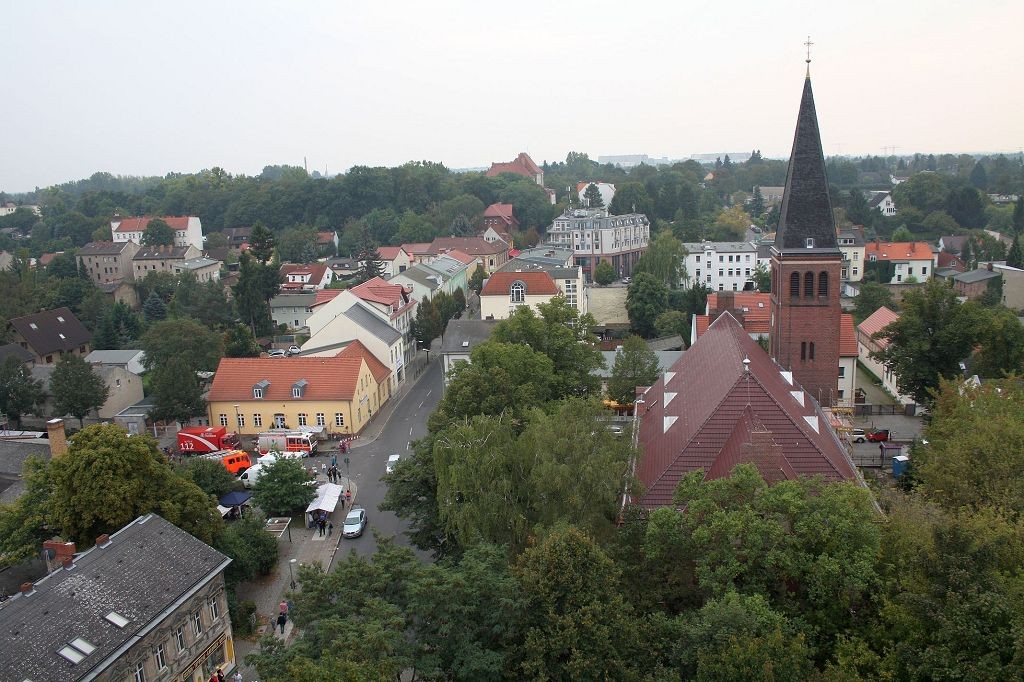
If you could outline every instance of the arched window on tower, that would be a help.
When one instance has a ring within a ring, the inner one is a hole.
[[[790,277],[790,296],[795,298],[799,297],[800,289],[800,276],[798,272],[793,272]]]
[[[819,273],[818,280],[818,297],[827,298],[829,294],[829,287],[828,274],[825,270]]]
[[[812,298],[814,295],[814,274],[811,272],[806,272],[804,276],[804,296],[807,298]]]

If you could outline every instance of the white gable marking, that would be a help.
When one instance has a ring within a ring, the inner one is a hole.
[[[790,371],[779,371],[784,380],[791,385],[793,384],[793,373]]]
[[[663,433],[667,432],[667,431],[674,423],[678,418],[675,416],[665,416],[663,419]]]
[[[813,428],[816,433],[820,433],[818,420],[817,416],[812,415],[810,416],[804,416],[805,421]]]
[[[676,397],[677,393],[675,392],[664,392],[664,405],[666,406]]]
[[[664,384],[666,385],[675,377],[676,373],[671,371],[664,373]]]
[[[790,391],[790,393],[797,402],[802,406],[804,406],[804,396],[803,391],[798,390],[796,391]]]

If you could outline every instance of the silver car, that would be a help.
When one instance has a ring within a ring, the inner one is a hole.
[[[360,507],[351,509],[345,518],[342,531],[343,537],[348,538],[355,538],[361,536],[367,524],[366,512],[363,508]]]

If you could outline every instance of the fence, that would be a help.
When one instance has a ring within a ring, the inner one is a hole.
[[[910,404],[903,406],[896,404],[869,404],[865,403],[854,405],[854,414],[858,416],[883,415],[892,415],[915,416],[915,404]]]

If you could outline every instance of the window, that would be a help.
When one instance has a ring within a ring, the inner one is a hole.
[[[814,360],[815,352],[814,354],[815,346],[814,342],[810,342],[809,345],[809,358],[810,360]]]
[[[228,426],[228,419],[226,414],[220,413],[219,418],[220,425],[225,427]]]
[[[701,270],[697,268],[695,278],[696,280],[700,280],[701,276]]]
[[[720,277],[724,276],[724,269],[721,269],[721,267],[718,271],[718,274]]]
[[[859,260],[859,253],[855,251],[853,254],[853,260]]]
[[[193,631],[196,636],[201,635],[203,631],[201,615],[201,610],[197,609],[192,615],[192,619]]]
[[[927,275],[927,267],[922,266],[921,270],[921,274],[923,275]]]
[[[324,413],[316,413],[316,425],[321,427],[326,425],[326,419]]]
[[[344,427],[344,413],[335,413],[335,425],[339,427]]]
[[[216,595],[209,600],[209,605],[211,616],[211,620],[217,620],[219,617],[219,606]]]
[[[808,237],[805,242],[806,248],[814,248],[815,246],[814,238],[810,237]]]
[[[155,648],[154,655],[158,670],[163,670],[166,666],[166,661],[164,645],[160,644]]]
[[[146,679],[145,674],[144,666],[144,662],[139,662],[136,666],[134,672],[134,678],[133,678],[135,682],[145,682]]]
[[[301,388],[296,386],[297,387],[293,387],[292,392],[292,397],[295,398],[301,398],[302,396],[302,392]]]
[[[840,366],[839,368],[838,377],[840,378],[844,378],[845,376],[845,366]]]
[[[799,273],[793,272],[790,277],[790,296],[794,298],[799,297],[800,282],[800,278]]]
[[[802,361],[806,360],[807,348],[807,343],[805,342],[801,342],[801,359]]]
[[[719,261],[720,263],[724,262],[724,257],[723,255],[719,255]]]
[[[245,426],[245,419],[244,415],[238,413],[237,418],[237,424],[238,428],[244,428]]]
[[[257,413],[253,414],[253,425],[256,427],[262,427],[263,423],[262,422],[262,415]]]
[[[185,651],[186,647],[184,632],[184,627],[178,627],[175,633],[175,638],[178,651],[180,653]]]
[[[812,272],[807,272],[804,276],[804,295],[807,299],[813,297],[814,293],[814,276]]]
[[[908,266],[907,270],[907,274],[910,275],[914,274],[913,273],[913,268],[912,266]]]
[[[263,397],[263,389],[261,388],[254,388],[253,391],[253,395],[254,399],[262,399]]]
[[[818,286],[818,293],[819,297],[827,298],[829,294],[828,272],[823,271],[819,273]]]
[[[307,415],[304,413],[300,413],[297,415],[298,419],[298,426],[307,426]]]
[[[517,280],[512,283],[510,287],[510,299],[512,303],[523,303],[525,300],[525,284],[521,281]]]

